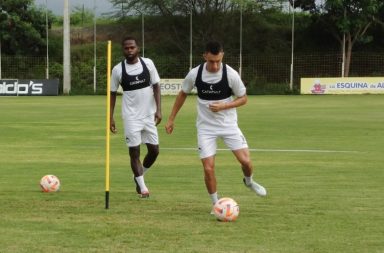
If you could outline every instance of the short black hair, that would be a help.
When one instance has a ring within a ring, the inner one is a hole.
[[[135,41],[136,45],[138,45],[138,43],[135,37],[131,36],[127,36],[123,38],[121,44],[123,46],[124,46],[124,42],[128,40],[132,40]]]
[[[220,54],[218,53],[223,52],[223,47],[220,42],[216,41],[209,41],[206,45],[205,52],[207,53],[211,53],[215,55]]]

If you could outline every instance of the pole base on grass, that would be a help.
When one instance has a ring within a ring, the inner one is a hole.
[[[109,191],[104,192],[106,193],[105,196],[105,209],[109,209]]]

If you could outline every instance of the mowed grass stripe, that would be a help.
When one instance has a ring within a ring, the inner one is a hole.
[[[299,150],[279,149],[259,149],[249,148],[249,151],[252,152],[304,152],[323,153],[358,153],[358,151],[354,151],[334,150]],[[162,150],[166,150],[183,151],[193,151],[193,150],[197,151],[197,148],[190,148],[186,147],[182,148],[172,148],[162,147]],[[230,151],[230,149],[221,148],[217,148],[217,151]]]

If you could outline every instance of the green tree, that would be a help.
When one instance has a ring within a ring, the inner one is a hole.
[[[383,28],[384,26],[384,4],[380,5],[379,8],[378,14],[375,18],[375,22],[382,26]]]
[[[7,54],[13,55],[17,54],[30,55],[38,55],[44,52],[46,44],[45,38],[46,36],[46,28],[45,11],[35,8],[33,0],[15,0],[11,1],[2,1],[0,9],[1,14],[0,23],[0,31],[2,51]],[[52,20],[52,16],[50,13],[50,20]]]
[[[282,8],[286,4],[286,0],[218,0],[214,1],[190,0],[109,0],[116,7],[115,17],[123,17],[129,15],[133,15],[140,13],[168,16],[177,15],[189,15],[191,11],[195,14],[211,12],[230,13],[239,8],[239,5],[243,5],[244,9],[260,11],[261,9]],[[302,1],[313,1],[311,0],[299,0]]]
[[[84,9],[84,5],[82,6],[75,6],[74,10],[71,12],[70,19],[71,25],[80,25],[82,26],[86,24],[92,24],[94,18],[94,14],[92,10],[85,8]]]
[[[244,17],[244,36],[248,36],[252,41],[259,38],[256,36],[251,37],[252,31],[265,31],[268,27],[273,26],[266,21],[262,13],[266,13],[278,16],[284,6],[284,1],[286,6],[288,2],[281,0],[219,0],[215,1],[169,0],[109,0],[118,10],[114,13],[114,17],[123,19],[129,16],[138,16],[144,13],[146,22],[146,34],[149,34],[148,27],[148,20],[156,20],[156,24],[151,23],[158,28],[152,30],[156,33],[168,34],[165,45],[175,51],[175,49],[185,55],[189,54],[189,34],[190,16],[192,13],[193,31],[193,48],[201,48],[207,40],[216,39],[225,42],[226,52],[234,51],[238,52],[239,42],[240,9],[242,9]],[[260,20],[260,24],[251,24],[247,21]],[[166,49],[160,46],[158,41],[157,51]],[[269,41],[278,41],[273,39]],[[250,46],[254,50],[254,46]]]
[[[331,34],[339,43],[341,50],[345,48],[344,69],[344,76],[349,76],[349,71],[351,60],[353,47],[357,42],[362,43],[366,43],[371,41],[372,37],[368,35],[367,31],[371,27],[375,20],[379,19],[379,11],[383,5],[383,0],[362,0],[358,1],[352,0],[326,0],[324,5],[317,9],[318,18],[328,29]]]
[[[314,0],[289,0],[290,5],[295,7],[296,8],[301,8],[303,10],[308,11],[312,11],[316,10],[316,1]]]

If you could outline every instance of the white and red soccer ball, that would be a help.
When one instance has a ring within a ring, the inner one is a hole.
[[[218,220],[227,222],[236,220],[239,214],[239,206],[236,201],[235,201],[231,198],[226,197],[218,200],[215,204],[213,208],[214,214],[215,216]]]
[[[42,177],[40,181],[40,186],[43,192],[57,192],[60,188],[60,182],[59,178],[54,175],[46,175]]]

